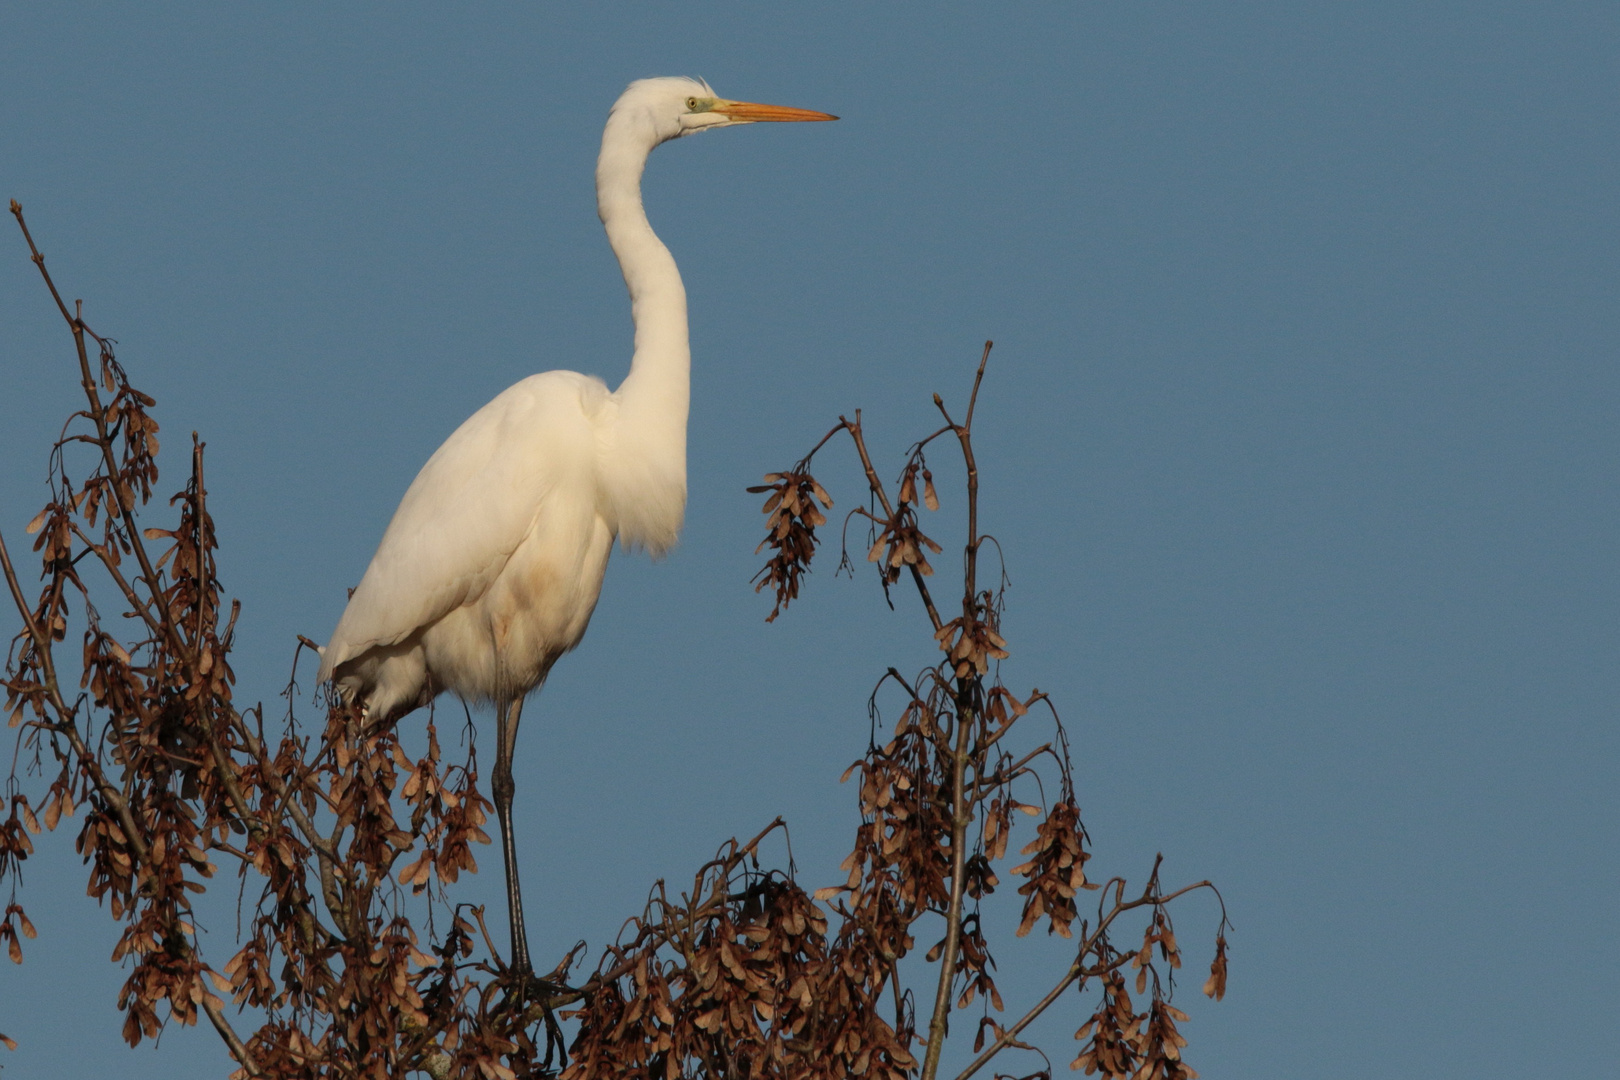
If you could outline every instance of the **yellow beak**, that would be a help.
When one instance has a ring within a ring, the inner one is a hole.
[[[821,112],[790,107],[738,101],[720,100],[710,110],[739,122],[793,122],[838,120],[837,116]]]

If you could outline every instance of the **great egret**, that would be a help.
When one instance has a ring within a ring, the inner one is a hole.
[[[761,121],[821,121],[837,119],[825,113],[722,99],[700,80],[656,77],[633,82],[614,104],[605,127],[596,172],[598,212],[629,289],[635,333],[630,373],[614,392],[596,377],[554,370],[526,378],[502,393],[461,425],[428,460],[405,494],[322,655],[319,682],[331,681],[344,702],[360,701],[370,719],[391,720],[449,690],[468,702],[493,701],[497,717],[497,755],[492,781],[505,867],[514,973],[530,973],[511,818],[513,750],[524,698],[543,683],[555,660],[581,642],[597,600],[613,541],[658,556],[673,546],[683,521],[690,357],[685,291],[675,261],[647,222],[639,186],[647,157],[660,143],[699,131]]]

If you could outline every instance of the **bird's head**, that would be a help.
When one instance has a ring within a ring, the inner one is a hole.
[[[631,84],[613,106],[613,113],[651,126],[659,142],[714,128],[759,122],[829,121],[839,118],[826,113],[796,108],[730,100],[718,97],[704,81],[681,77],[663,77],[639,80]]]

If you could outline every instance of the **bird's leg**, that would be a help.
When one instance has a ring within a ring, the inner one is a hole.
[[[519,697],[508,701],[497,701],[497,752],[492,785],[504,858],[511,937],[511,968],[520,978],[527,978],[532,970],[527,947],[511,813],[514,785],[512,777],[512,761],[523,698]]]

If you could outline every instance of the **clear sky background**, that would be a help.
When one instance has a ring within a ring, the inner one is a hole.
[[[960,404],[984,338],[998,341],[979,414],[985,521],[1008,557],[1010,685],[1051,691],[1069,723],[1098,871],[1139,878],[1162,850],[1168,880],[1217,879],[1234,920],[1231,993],[1217,1006],[1197,995],[1216,915],[1202,899],[1181,910],[1190,1062],[1208,1078],[1599,1075],[1620,1050],[1616,723],[1620,425],[1616,83],[1620,9],[1611,3],[620,5],[586,14],[530,5],[5,4],[0,32],[0,197],[19,198],[58,278],[160,406],[171,490],[181,485],[186,434],[204,434],[227,587],[241,600],[238,698],[276,706],[298,632],[324,641],[415,469],[469,413],[523,375],[560,366],[620,379],[631,349],[624,289],[594,215],[592,169],[605,110],[630,78],[698,74],[721,95],[828,110],[840,123],[714,132],[659,149],[645,180],[650,216],[680,263],[691,298],[694,359],[688,522],[680,548],[661,565],[616,554],[590,634],[525,716],[517,794],[533,949],[545,964],[581,937],[599,947],[660,875],[680,882],[723,840],[785,814],[805,883],[831,884],[857,819],[839,774],[866,746],[868,689],[889,664],[912,671],[936,657],[911,598],[888,611],[869,576],[835,579],[827,556],[799,605],[771,626],[749,584],[763,520],[745,486],[797,457],[845,411],[862,406],[884,472],[933,421],[932,392]],[[42,842],[21,893],[41,933],[22,968],[0,963],[0,1029],[19,1040],[7,1077],[222,1075],[228,1063],[212,1031],[181,1029],[130,1053],[119,1042],[112,920],[88,898],[68,831]],[[77,395],[68,340],[9,222],[0,222],[0,527],[15,551],[43,498],[46,449]],[[1068,962],[1061,942],[1036,935],[999,950],[1009,1009],[1038,997]],[[1038,1031],[1061,1072],[1082,1010],[1072,997]],[[862,490],[851,454],[837,450],[817,470],[846,509]],[[480,851],[485,872],[458,895],[499,905],[497,854]],[[215,963],[234,951],[229,907],[206,926]],[[962,499],[941,455],[942,534]]]

